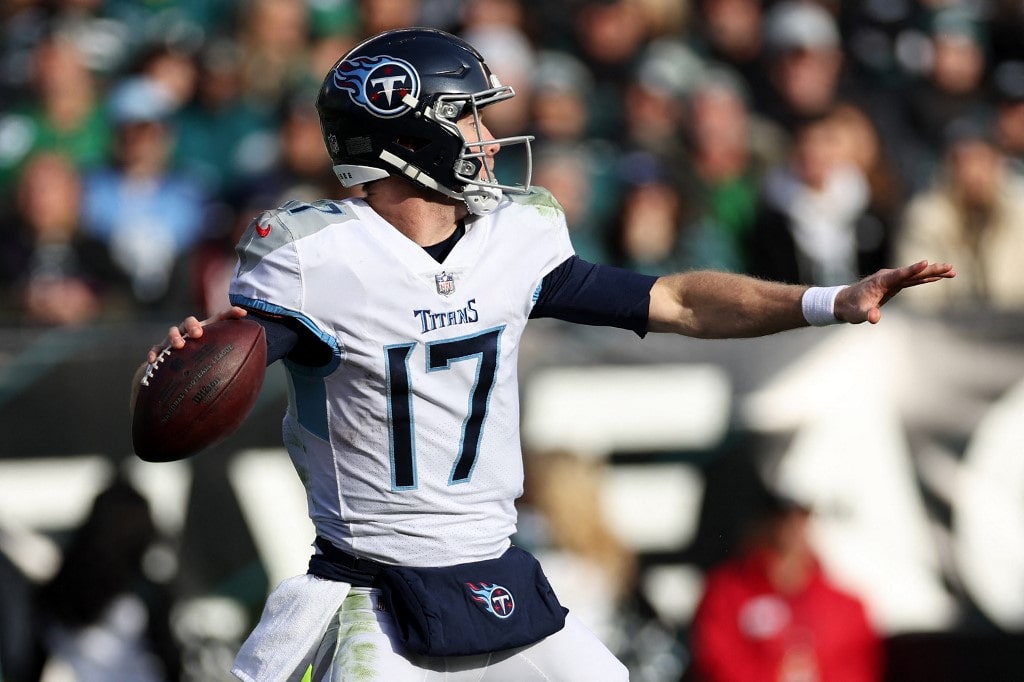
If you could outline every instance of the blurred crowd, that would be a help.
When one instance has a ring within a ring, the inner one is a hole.
[[[471,41],[519,97],[488,112],[488,127],[498,136],[534,133],[534,183],[549,188],[565,209],[575,246],[582,257],[657,274],[695,267],[739,271],[786,281],[825,285],[845,282],[881,267],[923,258],[954,261],[960,274],[956,286],[937,287],[914,300],[922,305],[1015,308],[1024,303],[1024,191],[1024,7],[1008,0],[820,0],[564,0],[541,3],[492,0],[7,0],[0,13],[0,320],[9,325],[74,325],[92,321],[203,312],[223,306],[236,236],[258,211],[294,199],[342,197],[322,141],[313,101],[322,76],[347,48],[380,30],[412,24],[445,28]]]

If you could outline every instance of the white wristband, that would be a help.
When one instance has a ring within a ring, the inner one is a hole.
[[[835,314],[835,300],[840,291],[848,287],[845,285],[829,287],[809,287],[802,296],[802,312],[807,322],[813,326],[825,326],[840,323]]]

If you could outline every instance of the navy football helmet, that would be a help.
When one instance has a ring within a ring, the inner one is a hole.
[[[466,140],[456,122],[464,116],[472,116],[475,129],[480,132],[480,110],[485,106],[511,98],[515,94],[511,86],[503,86],[487,66],[479,52],[463,40],[443,31],[421,27],[388,31],[361,42],[337,62],[325,78],[316,103],[326,146],[341,184],[348,187],[396,175],[466,203],[472,214],[487,214],[499,204],[503,192],[522,193],[529,188],[531,170],[530,135],[477,141]],[[525,144],[526,148],[525,178],[519,184],[500,184],[484,160],[486,146]]]

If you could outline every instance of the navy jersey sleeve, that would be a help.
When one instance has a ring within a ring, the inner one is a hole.
[[[267,365],[286,357],[299,364],[314,367],[320,366],[330,361],[332,352],[311,332],[292,318],[284,317],[271,317],[250,311],[248,318],[257,322],[264,328],[267,342]]]
[[[553,318],[580,324],[617,327],[633,331],[643,338],[647,332],[650,291],[657,277],[645,275],[621,268],[587,262],[573,255],[543,278],[530,318]]]

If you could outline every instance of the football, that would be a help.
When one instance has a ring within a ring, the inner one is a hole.
[[[179,460],[193,455],[225,439],[240,426],[254,406],[265,377],[267,352],[264,328],[256,322],[243,319],[228,319],[204,325],[202,337],[187,340],[183,349],[164,348],[154,363],[147,366],[137,387],[132,413],[132,439],[136,455],[145,461],[162,462]]]

